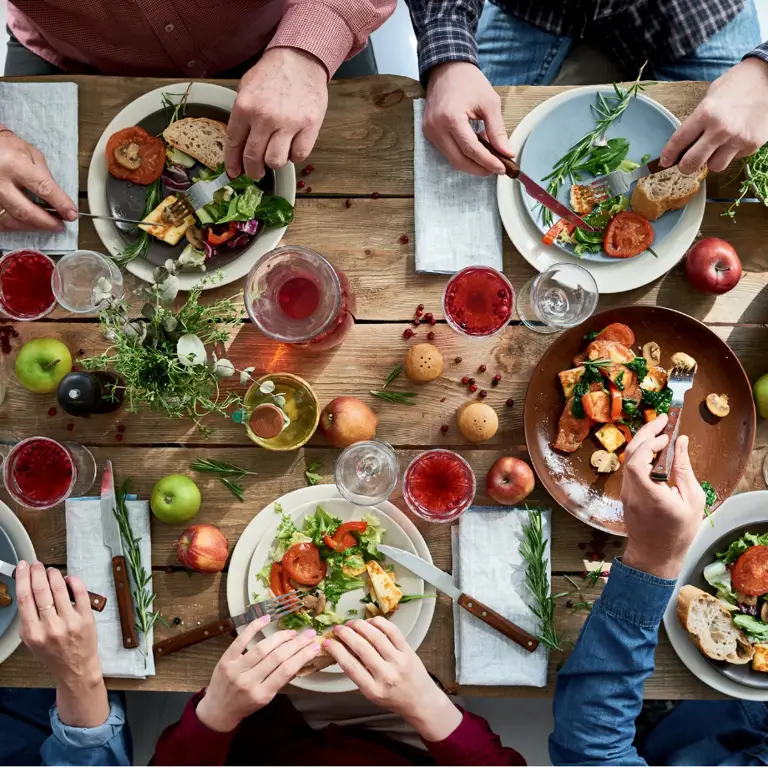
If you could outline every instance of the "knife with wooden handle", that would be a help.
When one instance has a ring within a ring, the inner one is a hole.
[[[230,617],[198,627],[154,644],[153,652],[156,659],[167,656],[204,641],[234,631],[236,626],[234,621]]]

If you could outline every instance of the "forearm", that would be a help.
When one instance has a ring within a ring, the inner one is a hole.
[[[426,88],[430,70],[442,63],[462,61],[478,64],[476,33],[478,23],[484,0],[407,0],[417,40],[420,78]]]
[[[572,654],[558,676],[554,706],[555,726],[550,739],[550,756],[554,764],[600,764],[645,765],[632,745],[635,734],[634,722],[642,706],[643,683],[654,670],[654,654],[658,639],[658,629],[674,586],[674,580],[661,579],[628,567],[616,560],[602,596],[595,604]]]
[[[58,681],[56,692],[56,700],[58,712],[62,722],[68,726],[82,728],[94,728],[103,724],[109,716],[110,708],[106,689],[100,668],[91,671],[71,681]]]
[[[364,48],[371,32],[380,27],[395,10],[397,0],[287,0],[283,16],[268,49],[275,47],[288,47],[301,49],[313,55],[323,63],[330,79],[344,60],[354,55]]]

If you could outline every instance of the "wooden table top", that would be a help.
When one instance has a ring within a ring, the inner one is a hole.
[[[300,373],[313,384],[323,405],[338,395],[357,395],[380,415],[379,435],[397,448],[402,465],[427,446],[450,446],[465,455],[481,479],[500,454],[526,456],[522,419],[527,381],[552,337],[537,335],[514,323],[495,339],[465,343],[441,320],[434,330],[446,360],[462,355],[461,367],[449,363],[443,376],[428,387],[412,409],[369,397],[407,349],[401,336],[419,302],[439,317],[444,277],[414,274],[413,159],[412,99],[423,95],[419,84],[403,77],[382,76],[331,83],[328,113],[310,161],[315,168],[297,199],[295,220],[285,242],[313,247],[348,275],[357,297],[357,325],[341,347],[327,354],[311,357],[288,351],[282,368]],[[82,419],[47,414],[56,396],[32,395],[13,380],[0,413],[0,426],[22,436],[40,434],[79,441],[91,448],[99,465],[111,458],[118,478],[132,477],[135,490],[146,499],[159,477],[185,469],[196,456],[226,460],[258,471],[258,476],[245,478],[246,502],[241,503],[213,478],[197,475],[204,501],[196,521],[218,525],[233,545],[253,515],[276,497],[305,485],[304,471],[309,462],[320,461],[325,481],[331,482],[336,452],[316,436],[305,450],[281,456],[254,447],[241,427],[218,419],[215,432],[206,442],[188,420],[169,420],[148,411]],[[629,304],[660,305],[680,310],[705,322],[733,347],[752,380],[766,372],[768,284],[764,239],[768,214],[762,205],[742,204],[736,225],[720,216],[739,186],[729,170],[708,180],[709,196],[701,233],[727,237],[740,253],[745,275],[735,289],[718,299],[700,294],[688,285],[679,266],[654,283],[628,293],[601,297],[598,310]],[[152,562],[158,609],[169,622],[169,630],[157,624],[156,640],[226,616],[226,574],[190,576],[178,567],[171,546],[180,530],[152,521]],[[87,167],[101,132],[119,110],[143,93],[173,81],[80,76],[45,79],[76,81],[79,87],[81,205],[85,206]],[[600,535],[554,504],[552,557],[553,593],[572,590],[564,575],[581,573],[585,553],[596,552],[607,560],[622,552],[622,540]],[[504,376],[501,386],[489,389],[488,401],[500,415],[500,430],[492,442],[471,448],[458,435],[453,414],[466,398],[458,379],[484,362]],[[204,686],[229,640],[224,636],[190,648],[158,663],[157,675],[145,681],[112,680],[111,688],[192,691]],[[41,322],[18,323],[19,343],[41,336],[60,337],[71,350],[94,354],[106,347],[95,318],[83,320],[59,310]],[[654,674],[645,686],[648,698],[709,698],[717,695],[694,678],[678,660],[665,637],[661,638]],[[441,595],[429,633],[419,652],[429,669],[451,690],[459,690],[455,683],[452,612],[449,600]],[[31,535],[38,557],[48,565],[66,566],[64,507],[40,513],[11,504]],[[533,107],[566,88],[508,87],[499,89],[507,128],[510,132]],[[239,369],[269,359],[275,345],[245,323],[233,338],[230,356]],[[646,92],[683,119],[704,95],[704,83],[656,84]],[[22,646],[0,668],[0,685],[45,686],[52,682]],[[551,695],[563,653],[551,653],[548,688],[461,688],[463,694],[516,696]],[[417,522],[439,567],[451,570],[449,526]],[[768,427],[761,421],[752,458],[738,491],[763,489],[761,468],[768,446]],[[520,287],[535,273],[504,235],[504,271],[515,288]],[[570,610],[559,600],[557,622],[566,640],[575,640],[587,613]],[[90,222],[81,221],[80,246],[105,251]],[[553,505],[539,483],[528,502]],[[238,285],[208,291],[208,296],[236,294]],[[594,599],[600,587],[583,590],[583,599]],[[477,503],[488,503],[481,481]],[[132,290],[138,282],[127,274],[126,286]],[[446,436],[439,431],[443,423],[452,425]],[[511,409],[503,405],[510,396],[517,402]],[[126,427],[119,442],[117,424]]]

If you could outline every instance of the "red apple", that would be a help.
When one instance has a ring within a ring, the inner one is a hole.
[[[371,440],[375,437],[378,421],[376,414],[364,403],[355,397],[338,397],[331,401],[321,412],[319,426],[327,441],[332,445],[338,448],[345,448],[357,442]]]
[[[496,460],[489,471],[486,480],[487,494],[496,502],[503,505],[514,505],[526,498],[533,490],[535,483],[535,476],[530,466],[523,460],[512,457],[503,457]]]
[[[708,237],[698,241],[690,248],[685,258],[685,269],[688,280],[695,288],[704,293],[711,294],[723,294],[734,288],[742,276],[742,267],[736,251],[731,244],[724,240],[718,238]]]
[[[205,573],[216,573],[222,571],[225,566],[228,555],[228,541],[221,531],[214,526],[206,524],[199,524],[188,527],[175,544],[178,559],[183,566],[194,571]]]

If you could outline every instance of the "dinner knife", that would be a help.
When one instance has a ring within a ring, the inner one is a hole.
[[[112,465],[111,461],[107,461],[103,470],[101,489],[101,517],[103,542],[110,549],[112,556],[111,563],[124,648],[131,649],[138,647],[138,635],[135,624],[135,610],[130,588],[130,579],[124,554],[122,540],[118,522],[115,516],[116,500]]]
[[[416,555],[400,549],[380,544],[378,550],[390,559],[408,569],[456,601],[460,606],[528,651],[533,652],[538,647],[539,641],[532,635],[489,607],[463,592],[457,587],[452,576]]]
[[[99,612],[103,611],[107,601],[105,597],[96,593],[88,592],[90,603],[93,610]],[[16,566],[0,560],[0,574],[15,580]],[[67,588],[69,596],[71,602],[75,602],[71,587],[67,584]]]
[[[596,230],[574,212],[569,209],[522,171],[517,163],[511,158],[499,152],[485,138],[478,134],[477,138],[484,147],[502,162],[505,167],[507,176],[520,182],[525,188],[529,195],[542,205],[560,217],[565,219],[580,229],[592,232]]]

